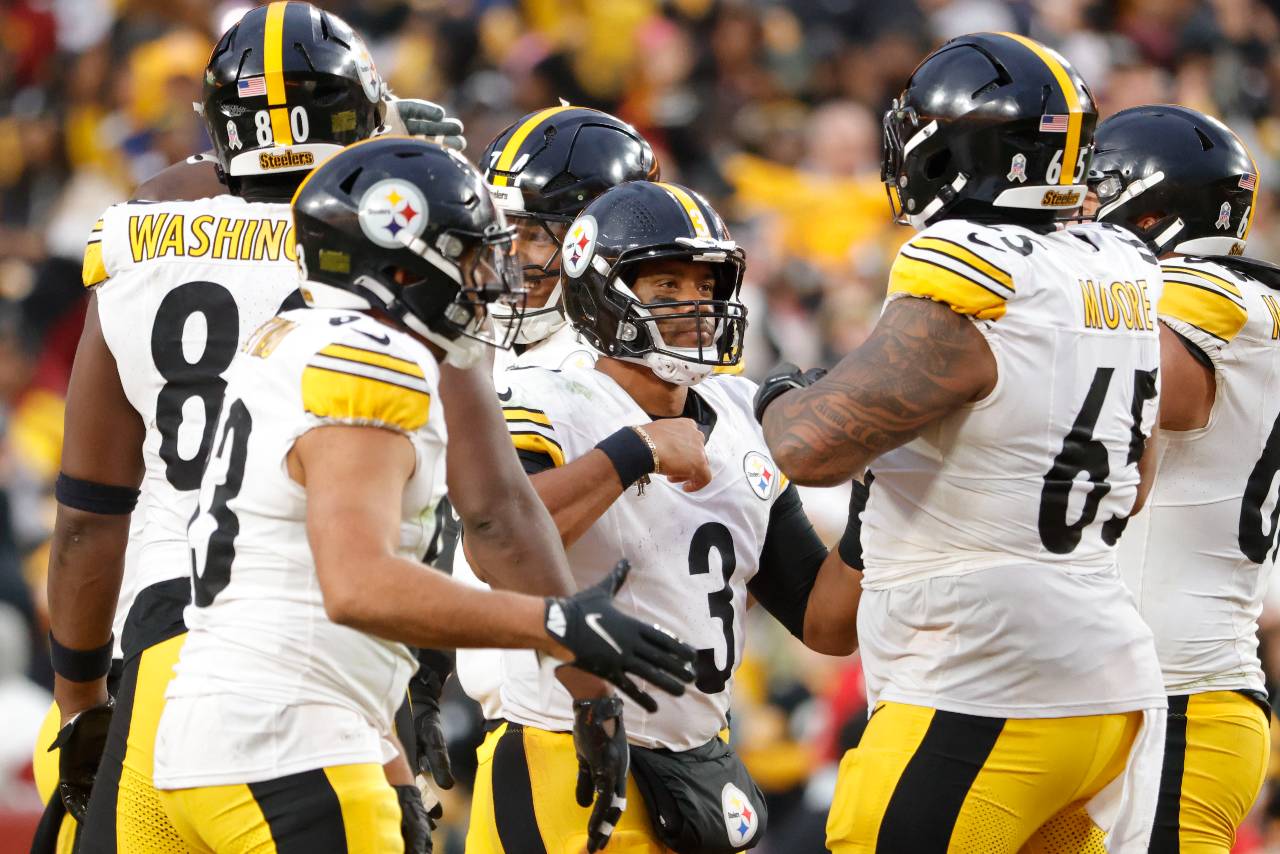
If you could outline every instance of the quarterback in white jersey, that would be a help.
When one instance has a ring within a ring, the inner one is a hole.
[[[604,584],[565,600],[468,589],[417,562],[433,534],[444,489],[445,418],[438,392],[439,364],[473,365],[490,339],[483,304],[519,295],[511,234],[474,168],[453,152],[410,138],[389,137],[350,147],[307,176],[293,202],[308,308],[284,313],[264,324],[245,346],[233,368],[189,536],[194,559],[186,638],[157,731],[155,769],[162,804],[183,842],[196,850],[233,851],[247,835],[282,850],[423,851],[429,840],[400,831],[424,816],[417,787],[390,783],[401,749],[391,725],[416,663],[408,646],[492,644],[535,648],[629,688],[628,671],[678,693],[693,652],[656,627],[625,617],[608,603],[626,573],[619,567]]]
[[[1140,468],[1158,401],[1160,268],[1137,240],[1117,227],[1087,223],[1055,228],[1056,210],[1078,208],[1096,112],[1089,90],[1062,57],[1026,37],[985,32],[951,40],[920,63],[886,117],[885,180],[917,234],[902,247],[890,272],[886,307],[870,338],[816,383],[788,369],[765,380],[764,434],[785,475],[820,486],[865,474],[869,492],[861,536],[865,568],[857,631],[873,713],[861,743],[843,759],[826,834],[832,852],[1145,851],[1156,799],[1165,706],[1152,639],[1115,567],[1115,546],[1141,494]]]
[[[1155,639],[1169,704],[1165,757],[1151,851],[1156,852],[1205,851],[1226,854],[1234,845],[1235,831],[1257,798],[1269,761],[1269,707],[1258,649],[1258,620],[1274,557],[1275,513],[1267,509],[1280,461],[1275,448],[1280,397],[1280,269],[1241,257],[1257,203],[1258,170],[1247,149],[1231,130],[1213,118],[1184,107],[1161,105],[1125,109],[1099,125],[1089,185],[1096,190],[1099,219],[1129,228],[1163,259],[1164,289],[1157,310],[1162,326],[1162,393],[1156,476],[1146,507],[1120,542],[1120,568]]]
[[[575,577],[585,584],[598,580],[597,560],[620,549],[637,564],[626,608],[641,618],[667,620],[698,649],[696,688],[652,712],[608,698],[575,702],[522,653],[506,653],[500,724],[483,744],[467,850],[494,853],[524,850],[515,830],[529,818],[547,851],[598,850],[600,840],[577,829],[584,808],[574,802],[575,749],[610,741],[631,761],[620,765],[613,842],[627,850],[688,850],[673,828],[696,826],[726,847],[756,840],[764,830],[763,801],[750,777],[725,742],[733,676],[742,657],[747,603],[752,596],[808,645],[831,654],[852,651],[857,575],[816,538],[796,495],[771,461],[751,409],[755,385],[740,377],[713,376],[714,367],[739,361],[745,313],[737,298],[744,258],[712,207],[681,185],[635,181],[610,189],[588,206],[568,230],[563,251],[566,313],[577,330],[603,355],[592,369],[513,368],[505,373],[506,389],[499,392],[512,440],[561,533]],[[671,814],[666,771],[699,784],[703,792]],[[611,720],[617,728],[599,737],[598,723]]]

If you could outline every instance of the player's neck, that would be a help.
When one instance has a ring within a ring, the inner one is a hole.
[[[657,417],[674,417],[682,414],[687,400],[688,387],[667,382],[657,378],[647,366],[602,356],[596,363],[596,369],[613,379],[647,414]]]

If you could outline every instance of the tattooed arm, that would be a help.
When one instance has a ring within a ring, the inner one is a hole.
[[[913,439],[926,425],[991,392],[997,379],[996,361],[985,339],[970,320],[943,303],[905,296],[890,303],[866,342],[843,359],[829,374],[809,387],[782,394],[763,414],[764,433],[773,457],[787,476],[801,485],[833,485],[847,481],[878,456]]]

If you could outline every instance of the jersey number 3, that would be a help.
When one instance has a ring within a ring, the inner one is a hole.
[[[692,537],[689,553],[690,575],[704,575],[710,573],[710,555],[713,550],[719,555],[724,586],[707,596],[710,616],[721,621],[726,647],[724,668],[716,667],[714,648],[698,649],[695,663],[696,687],[705,694],[715,694],[724,690],[735,669],[736,657],[736,644],[734,634],[735,617],[731,579],[736,569],[736,558],[732,536],[728,528],[719,522],[709,522],[697,528]]]

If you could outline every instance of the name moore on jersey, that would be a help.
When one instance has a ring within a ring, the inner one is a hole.
[[[930,225],[904,244],[891,270],[888,299],[921,298],[938,301],[972,320],[996,359],[997,380],[990,394],[930,424],[913,440],[874,459],[861,536],[865,566],[858,630],[870,696],[968,714],[1026,717],[1106,713],[1157,707],[1163,701],[1151,639],[1115,570],[1115,551],[1139,492],[1139,464],[1155,421],[1159,390],[1159,342],[1155,309],[1163,287],[1159,266],[1141,243],[1117,227],[1079,222],[1051,231],[952,219]],[[927,645],[917,643],[920,632],[941,634]]]

